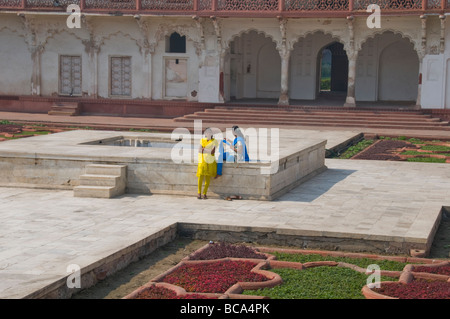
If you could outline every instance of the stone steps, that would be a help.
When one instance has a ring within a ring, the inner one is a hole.
[[[407,112],[399,113],[358,112],[351,112],[353,113],[342,111],[343,112],[319,111],[285,111],[263,110],[243,110],[233,109],[229,110],[223,109],[208,109],[203,112],[196,112],[192,114],[205,116],[212,115],[217,115],[226,116],[231,114],[236,115],[248,116],[285,117],[307,117],[311,118],[315,117],[320,118],[353,118],[358,119],[363,118],[386,119],[420,119],[439,120],[439,118],[433,118],[430,114],[418,113],[411,113]]]
[[[48,113],[49,115],[70,116],[76,116],[80,114],[80,103],[78,102],[56,102],[52,105],[51,109]]]
[[[127,168],[126,165],[91,164],[86,166],[85,174],[80,176],[80,184],[81,185],[74,187],[74,196],[77,197],[106,198],[110,198],[119,196],[125,193],[126,185],[126,172]]]
[[[408,118],[403,119],[398,117],[388,118],[380,117],[382,118],[370,117],[350,117],[346,118],[342,117],[326,116],[298,116],[290,115],[292,116],[272,115],[273,116],[259,114],[249,115],[239,114],[239,119],[241,119],[256,121],[264,121],[269,120],[273,122],[279,121],[286,122],[298,122],[304,120],[323,123],[329,122],[333,123],[337,122],[344,123],[355,123],[359,124],[370,123],[398,123],[414,125],[418,124],[433,125],[448,125],[448,122],[444,122],[437,118],[424,117]],[[211,119],[216,120],[229,119],[229,114],[205,113],[196,113],[194,114],[184,116],[185,119],[196,119],[199,117],[206,120]],[[232,117],[236,119],[236,116]]]
[[[341,110],[313,109],[303,109],[299,108],[287,109],[255,107],[232,107],[220,106],[213,109],[208,109],[203,112],[197,112],[174,119],[177,122],[191,122],[195,120],[202,120],[207,123],[249,125],[266,125],[271,126],[275,125],[294,126],[319,126],[342,127],[358,127],[390,129],[396,129],[441,130],[450,131],[450,123],[422,112],[413,110],[409,111],[361,110],[351,110],[345,109]]]

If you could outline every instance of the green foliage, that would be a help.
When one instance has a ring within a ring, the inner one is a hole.
[[[368,258],[356,258],[342,257],[324,256],[317,254],[294,254],[274,252],[277,260],[286,261],[305,263],[307,262],[326,261],[330,261],[343,262],[353,264],[358,266],[362,268],[367,268],[369,265],[376,264],[383,270],[402,271],[406,264],[401,262],[386,260],[376,260]]]
[[[420,162],[437,163],[446,163],[446,159],[444,158],[425,157],[424,157],[419,157],[415,158],[408,158],[407,161],[410,162]]]
[[[409,151],[405,151],[400,154],[403,155],[424,155],[429,154],[431,153],[427,153],[416,151],[411,150]]]
[[[338,157],[341,159],[348,159],[359,153],[374,143],[374,141],[372,140],[363,140],[357,144],[348,148],[348,149]]]
[[[322,78],[320,84],[320,89],[325,91],[330,90],[331,90],[331,78]]]
[[[415,138],[411,138],[407,141],[413,144],[424,144],[425,142],[423,140]]]
[[[322,266],[302,270],[286,269],[272,269],[271,271],[279,274],[283,280],[283,284],[272,288],[268,288],[251,291],[244,291],[244,295],[252,295],[267,296],[273,299],[365,299],[361,292],[362,287],[367,283],[367,275],[360,273],[348,268],[338,267]],[[395,279],[382,277],[381,281],[392,281]]]
[[[433,151],[444,152],[450,152],[450,148],[449,146],[439,145],[426,145],[420,148],[423,150]]]

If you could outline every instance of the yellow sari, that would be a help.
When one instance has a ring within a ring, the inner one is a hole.
[[[206,150],[203,154],[201,153],[198,154],[198,165],[197,172],[196,177],[205,176],[215,177],[217,173],[217,165],[215,155],[209,153],[213,148],[217,149],[218,143],[213,137],[209,142],[206,138],[202,138],[200,143],[202,148]]]

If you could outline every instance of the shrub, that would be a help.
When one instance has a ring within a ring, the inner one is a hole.
[[[414,272],[423,272],[437,274],[450,276],[450,266],[428,267],[430,266],[414,266]]]
[[[380,288],[374,288],[373,290],[376,292],[384,295],[401,299],[450,299],[450,283],[441,281],[415,280],[407,284],[389,283],[383,283]]]
[[[234,245],[226,243],[215,243],[210,245],[205,249],[194,254],[188,259],[193,260],[208,260],[219,259],[228,257],[239,258],[245,258],[266,259],[266,256],[262,254],[257,252],[250,247],[243,245]]]
[[[246,261],[230,261],[226,261],[212,262],[208,262],[196,264],[184,264],[171,273],[164,277],[162,281],[182,287],[188,292],[223,293],[238,282],[259,282],[269,280],[265,276],[251,272],[257,263]]]
[[[152,286],[142,291],[135,299],[216,299],[218,298],[214,298],[198,294],[187,294],[184,296],[179,296],[172,290],[166,288],[164,287]]]

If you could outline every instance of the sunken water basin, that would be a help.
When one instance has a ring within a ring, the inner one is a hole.
[[[49,189],[72,189],[80,184],[80,176],[86,173],[86,165],[93,164],[126,165],[126,192],[136,194],[170,194],[194,196],[197,192],[196,161],[200,135],[185,136],[182,140],[172,134],[79,130],[15,140],[0,142],[0,186],[44,188]],[[248,163],[224,163],[222,178],[212,180],[209,192],[210,197],[239,195],[246,199],[273,200],[326,169],[325,162],[325,150],[326,140],[303,140],[299,138],[283,137],[283,130],[278,131],[280,138],[268,139],[266,144],[258,140],[259,132],[256,130],[248,136],[250,158],[266,158],[262,160],[253,160]],[[271,155],[262,157],[253,154],[265,154]],[[174,162],[174,154],[178,156]],[[182,154],[184,162],[180,160]]]

